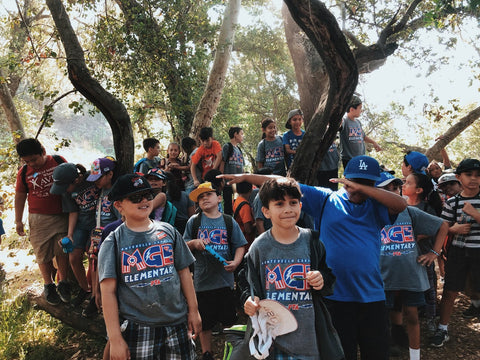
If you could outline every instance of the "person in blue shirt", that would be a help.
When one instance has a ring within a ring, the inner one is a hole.
[[[320,238],[325,245],[327,256],[326,260],[337,279],[333,295],[327,297],[327,305],[332,316],[333,323],[339,334],[346,360],[357,359],[358,346],[363,359],[389,359],[387,313],[385,306],[385,295],[379,266],[380,248],[380,233],[384,226],[394,223],[398,214],[402,212],[407,206],[405,199],[398,195],[375,187],[375,182],[380,179],[380,167],[377,161],[369,156],[361,155],[351,159],[344,171],[345,178],[336,178],[330,180],[344,185],[339,191],[300,184],[302,195],[302,210],[315,217],[321,215]],[[265,176],[249,174],[236,175],[221,175],[232,183],[247,181],[260,185],[272,176]]]

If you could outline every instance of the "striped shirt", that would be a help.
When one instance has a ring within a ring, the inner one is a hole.
[[[464,213],[462,209],[465,203],[468,202],[476,209],[480,212],[480,192],[476,196],[468,198],[460,195],[452,197],[446,201],[441,214],[442,218],[452,224],[456,222],[459,223],[463,223],[467,222],[472,223],[472,225],[469,233],[465,235],[460,234],[456,234],[451,244],[458,247],[475,248],[480,248],[480,225],[470,216]],[[467,221],[465,220],[465,216],[467,217]]]

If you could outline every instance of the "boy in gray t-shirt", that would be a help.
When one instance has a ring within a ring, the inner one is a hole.
[[[115,206],[125,219],[124,223],[108,236],[102,244],[99,254],[99,277],[105,323],[110,343],[110,354],[112,358],[158,358],[165,353],[183,359],[195,359],[194,345],[190,336],[193,330],[194,336],[200,333],[201,321],[189,266],[194,262],[194,258],[178,232],[170,224],[150,220],[149,216],[152,210],[155,191],[150,186],[146,178],[133,174],[129,174],[119,177],[109,195]],[[142,336],[147,333],[151,336]]]
[[[319,359],[343,359],[344,355],[338,336],[331,322],[329,314],[322,300],[323,296],[332,294],[335,278],[325,261],[326,254],[323,243],[309,230],[295,226],[300,216],[301,208],[301,192],[298,184],[291,177],[267,180],[262,186],[259,193],[263,205],[262,211],[272,222],[272,228],[261,235],[253,242],[246,256],[246,281],[239,281],[242,287],[245,313],[251,317],[258,311],[260,299],[276,300],[292,311],[299,326],[294,332],[279,336],[275,339],[272,352],[275,359],[291,357],[308,360]],[[255,294],[253,300],[250,294]]]

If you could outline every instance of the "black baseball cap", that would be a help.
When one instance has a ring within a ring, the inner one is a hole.
[[[462,174],[460,173],[468,171],[473,170],[480,170],[480,161],[476,159],[467,158],[467,159],[462,160],[456,169],[455,173],[458,174]]]
[[[119,177],[115,182],[108,196],[110,201],[115,201],[123,199],[133,194],[146,192],[150,192],[154,194],[158,193],[160,189],[152,189],[150,184],[144,177],[137,174],[126,174]]]

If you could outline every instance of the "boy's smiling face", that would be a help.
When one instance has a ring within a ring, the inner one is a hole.
[[[288,195],[284,195],[284,199],[276,200],[270,200],[268,208],[262,206],[262,211],[266,218],[270,219],[272,223],[278,226],[285,228],[290,228],[296,224],[300,216],[301,209],[301,205],[300,200],[292,197]]]
[[[148,200],[146,196],[147,194],[151,194],[151,192],[145,192],[144,195],[139,203],[134,203],[127,197],[123,199],[114,202],[114,205],[120,213],[121,215],[126,217],[126,219],[134,220],[138,221],[148,219],[153,207],[153,200]]]
[[[294,115],[289,121],[291,125],[293,131],[294,130],[299,130],[301,127],[303,123],[303,116],[301,115]]]

